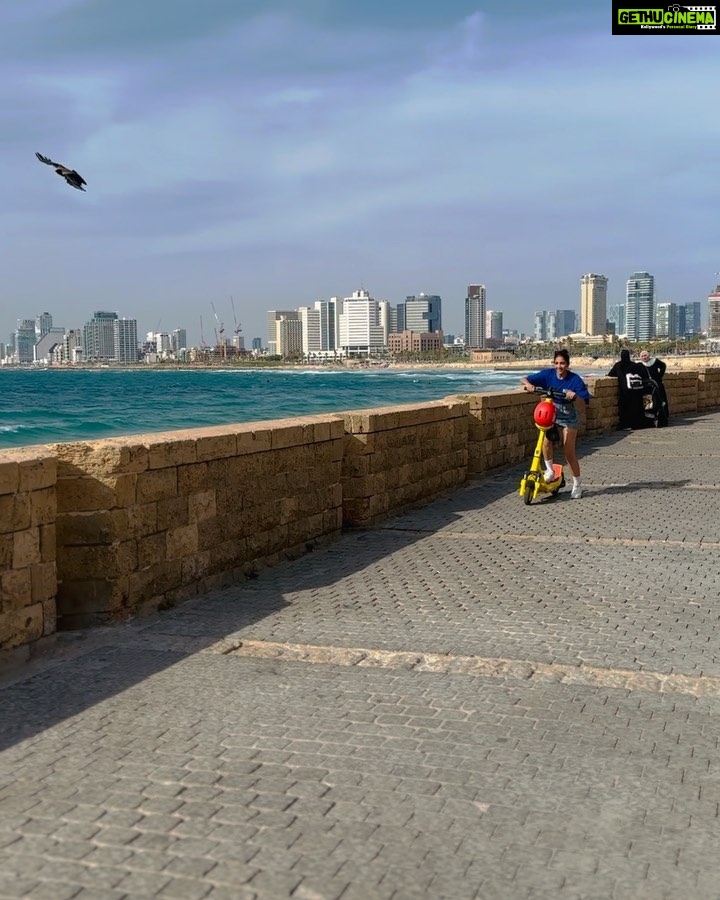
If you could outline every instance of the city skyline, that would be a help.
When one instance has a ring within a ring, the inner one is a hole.
[[[250,2],[156,0],[150,12],[137,0],[115,5],[108,0],[36,0],[0,8],[0,67],[6,125],[0,150],[4,170],[1,335],[12,332],[17,318],[51,307],[69,323],[80,323],[98,303],[138,320],[138,331],[184,326],[192,343],[199,343],[200,315],[211,335],[213,302],[227,330],[232,326],[231,296],[245,337],[263,336],[264,311],[287,303],[297,307],[364,287],[392,304],[420,291],[444,297],[446,331],[463,333],[465,287],[475,279],[488,286],[488,303],[504,312],[505,326],[530,332],[535,309],[577,307],[577,273],[601,272],[609,278],[608,305],[623,301],[626,278],[636,269],[655,272],[657,296],[683,303],[706,298],[717,270],[717,117],[700,86],[716,81],[720,68],[714,40],[679,35],[612,36],[610,8],[596,0],[580,5],[561,0],[539,5],[449,0],[444,5],[315,3],[310,0]],[[75,167],[87,182],[86,192],[73,191],[38,165],[36,151]]]

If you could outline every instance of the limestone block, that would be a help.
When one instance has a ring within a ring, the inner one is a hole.
[[[55,633],[57,629],[57,620],[56,601],[54,597],[42,602],[43,626],[43,636],[47,636]]]
[[[156,531],[162,531],[189,524],[189,501],[187,496],[179,496],[157,501],[157,516]]]
[[[217,515],[216,494],[216,490],[208,490],[191,493],[188,497],[188,510],[190,523],[195,523],[207,520],[213,518]]]
[[[282,550],[288,546],[288,525],[282,525],[263,531],[257,531],[247,536],[248,558],[251,560],[261,559],[278,552]]]
[[[147,535],[137,539],[138,569],[144,569],[162,564],[167,560],[167,535],[164,531],[159,533]]]
[[[41,602],[21,609],[17,609],[4,614],[0,618],[0,647],[8,649],[37,640],[43,635],[43,607]]]
[[[54,562],[45,562],[32,567],[31,574],[31,584],[32,598],[33,602],[45,602],[55,598],[57,593],[57,579],[56,566]]]
[[[178,481],[177,469],[173,467],[146,471],[137,475],[136,502],[141,504],[177,496],[177,485]]]
[[[12,568],[12,563],[14,539],[14,533],[8,533],[6,534],[0,534],[0,570]]]
[[[111,545],[66,546],[58,559],[59,576],[64,584],[66,580],[76,581],[86,579],[95,579],[112,578],[126,575],[137,568],[137,543],[134,539]]]
[[[126,618],[130,614],[129,605],[129,576],[117,578],[106,578],[64,579],[59,583],[57,601],[58,628],[64,630],[88,627]]]
[[[253,529],[252,518],[244,520],[241,515],[230,518],[216,518],[206,520],[196,523],[198,538],[198,550],[202,551],[210,549],[228,540],[237,540]]]
[[[5,461],[0,453],[0,494],[13,494],[17,492],[19,483],[19,467],[17,461]]]
[[[227,457],[233,457],[237,455],[237,441],[235,432],[228,433],[224,430],[203,429],[202,434],[198,436],[196,444],[196,457],[198,461],[202,461]]]
[[[178,493],[181,495],[186,495],[198,490],[209,489],[212,487],[212,479],[209,469],[208,462],[203,462],[190,465],[182,466],[178,467]]]
[[[41,563],[40,540],[39,528],[35,527],[14,533],[13,554],[13,568],[20,569]]]
[[[191,524],[172,529],[167,532],[167,557],[169,560],[176,559],[183,559],[197,552],[198,548],[198,531],[197,524]]]
[[[24,493],[0,495],[0,534],[5,534],[22,530],[28,528],[31,522],[31,506],[29,494]]]
[[[315,539],[323,534],[324,522],[322,513],[318,513],[289,523],[288,528],[288,535],[289,547],[304,541],[310,541]]]
[[[151,503],[137,504],[127,508],[128,526],[129,532],[127,537],[141,538],[157,531],[158,511],[158,505],[156,501]]]
[[[179,561],[181,576],[180,584],[187,584],[198,580],[211,573],[212,563],[212,555],[210,550],[206,550],[182,557]]]
[[[169,592],[179,587],[182,582],[182,560],[171,560],[161,565],[131,573],[128,577],[128,588],[129,592],[128,605],[130,609],[136,609],[164,596]]]
[[[40,525],[40,541],[41,557],[43,562],[56,562],[57,553],[56,524]]]
[[[0,573],[0,600],[3,610],[12,609],[22,609],[32,603],[32,594],[31,569],[11,569]]]
[[[134,505],[136,501],[136,487],[138,475],[128,474],[109,476],[105,478],[81,476],[60,477],[57,483],[57,513],[104,510]]]
[[[58,515],[56,524],[58,539],[61,546],[107,545],[117,540],[126,540],[133,536],[129,521],[129,509],[114,509],[112,510],[100,510],[92,512],[62,513]]]
[[[36,490],[30,493],[31,519],[31,524],[36,525],[42,525],[54,522],[57,512],[57,504],[56,487],[53,483],[52,487]]]
[[[141,443],[142,437],[130,436],[124,438],[106,439],[93,442],[72,442],[51,445],[50,449],[54,452],[58,460],[58,477],[76,477],[82,474],[92,477],[108,477],[113,475],[134,474],[145,471],[148,467],[148,449]]]
[[[19,478],[18,491],[23,492],[37,491],[46,488],[51,488],[55,485],[57,478],[57,460],[50,454],[35,455],[35,451],[29,448],[25,451],[31,458],[18,458],[18,470]]]
[[[169,468],[187,464],[191,464],[197,461],[196,446],[196,440],[189,436],[182,439],[177,438],[178,432],[172,432],[166,435],[159,435],[156,439],[147,441],[149,469],[152,470]],[[193,432],[185,432],[181,434],[188,435]]]
[[[250,425],[237,431],[236,435],[237,449],[238,456],[267,451],[271,450],[272,427],[258,428],[258,423],[254,423],[254,425]]]
[[[240,539],[221,542],[208,549],[210,554],[210,570],[217,573],[230,570],[246,561],[247,543],[244,539]]]

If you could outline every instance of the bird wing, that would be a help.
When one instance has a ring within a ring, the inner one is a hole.
[[[57,167],[61,165],[53,161],[49,158],[43,155],[36,151],[36,156],[38,160],[48,165]]]

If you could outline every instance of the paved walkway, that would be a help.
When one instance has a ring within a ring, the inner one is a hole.
[[[323,550],[162,616],[63,640],[62,649],[4,680],[0,700],[0,896],[15,898],[201,898],[325,900],[581,898],[590,899],[720,898],[720,413],[678,420],[669,429],[607,436],[582,445],[586,497],[572,502],[567,495],[527,508],[516,493],[520,468],[506,469],[372,532],[355,532]]]

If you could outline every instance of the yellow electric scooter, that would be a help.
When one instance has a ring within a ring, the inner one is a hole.
[[[533,416],[538,432],[538,437],[529,470],[521,478],[519,493],[527,506],[542,493],[548,493],[554,497],[565,484],[562,464],[554,463],[553,468],[556,476],[554,480],[549,482],[545,480],[545,469],[543,457],[543,445],[546,434],[555,424],[557,411],[553,399],[564,399],[564,393],[542,388],[536,387],[534,392],[544,395],[535,408]]]

